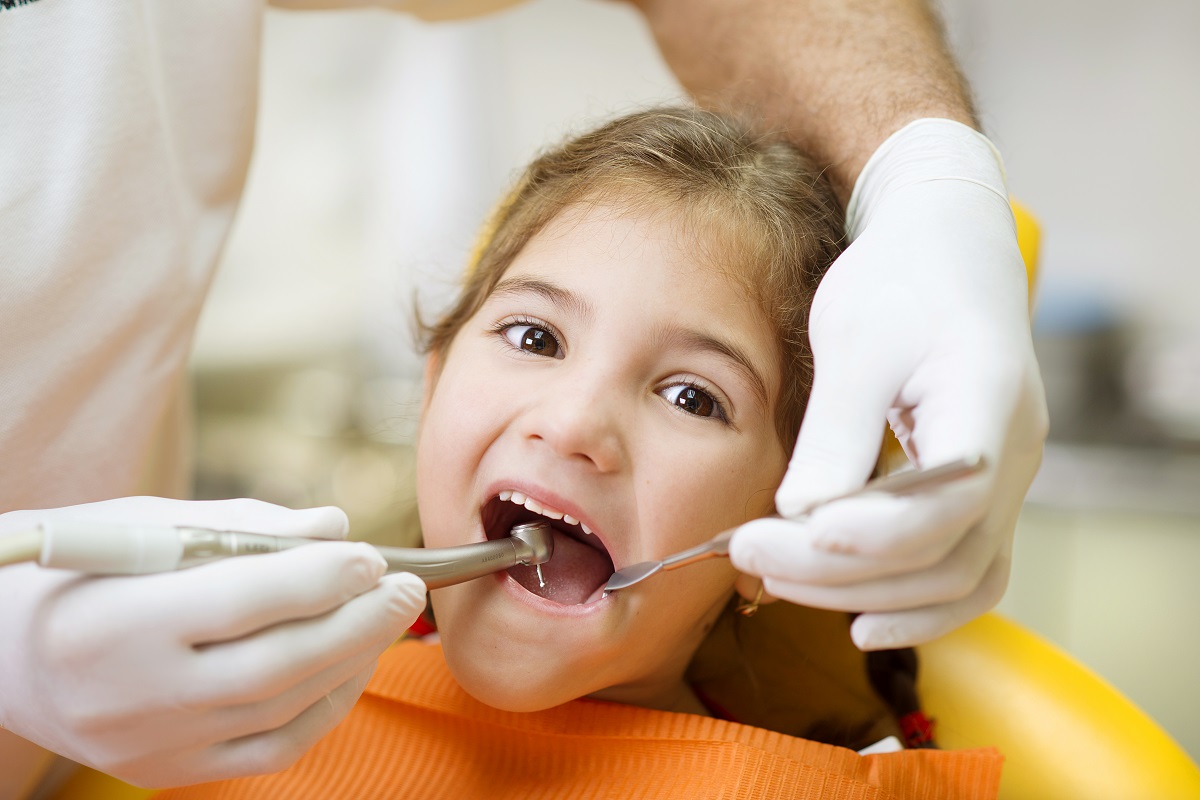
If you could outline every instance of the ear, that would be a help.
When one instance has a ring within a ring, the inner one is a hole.
[[[739,596],[747,602],[753,602],[758,595],[761,585],[761,579],[750,574],[739,573],[735,583],[735,588]],[[778,601],[778,599],[763,591],[757,602],[761,605],[767,605]]]

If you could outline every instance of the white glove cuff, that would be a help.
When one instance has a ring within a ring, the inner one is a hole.
[[[857,179],[847,208],[846,233],[851,242],[866,229],[875,210],[893,193],[908,186],[931,181],[952,180],[974,183],[996,193],[1007,203],[1008,199],[1003,163],[999,152],[987,137],[966,125],[949,119],[925,118],[910,123],[888,137],[871,156]]]

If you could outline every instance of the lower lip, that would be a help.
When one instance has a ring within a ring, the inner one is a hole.
[[[568,605],[557,603],[529,591],[504,571],[494,574],[504,591],[516,600],[544,614],[562,617],[580,617],[602,612],[613,605],[617,593],[602,594],[599,598],[582,604]]]

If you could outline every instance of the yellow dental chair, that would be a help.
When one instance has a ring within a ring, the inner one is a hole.
[[[993,612],[918,650],[920,659],[919,689],[926,712],[937,721],[937,739],[943,748],[995,746],[1006,756],[999,793],[1002,800],[1200,800],[1200,769],[1167,733],[1115,689],[1060,650],[1016,624]],[[51,800],[140,800],[154,795],[153,790],[139,789],[89,769],[80,769]],[[1035,220],[1022,208],[1014,204],[1019,242],[1032,289],[1036,275],[1036,258],[1039,232]]]
[[[1005,800],[1170,800],[1200,797],[1200,767],[1150,718],[1094,673],[1036,635],[993,612],[918,650],[920,661],[918,688],[927,712],[937,721],[938,744],[945,749],[995,745],[1005,756],[999,796]]]

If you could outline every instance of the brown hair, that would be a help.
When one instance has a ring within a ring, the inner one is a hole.
[[[575,204],[612,202],[634,210],[652,210],[669,206],[706,235],[696,240],[711,245],[714,231],[723,248],[709,260],[742,284],[759,303],[778,335],[781,376],[775,428],[787,453],[794,445],[812,382],[812,359],[807,336],[808,311],[819,281],[842,248],[843,215],[830,185],[819,168],[784,139],[755,132],[751,127],[726,116],[693,108],[668,107],[642,111],[621,117],[539,156],[525,171],[507,200],[497,211],[456,305],[435,324],[422,327],[424,350],[444,353],[461,327],[480,308],[523,247],[557,215]]]

